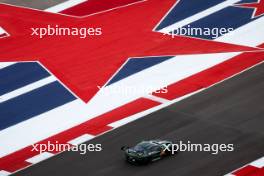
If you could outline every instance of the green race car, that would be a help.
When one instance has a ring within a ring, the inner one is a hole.
[[[125,153],[125,157],[128,162],[136,164],[136,163],[140,164],[144,164],[161,159],[162,158],[171,154],[171,149],[172,143],[171,141],[161,140],[152,140],[148,141],[143,141],[137,144],[136,146],[132,147],[125,147],[125,146],[121,148]]]

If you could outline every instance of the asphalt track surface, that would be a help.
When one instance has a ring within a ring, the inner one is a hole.
[[[151,114],[129,124],[107,133],[94,139],[87,143],[101,143],[103,147],[103,151],[99,152],[90,152],[85,155],[81,155],[76,152],[65,152],[19,172],[14,175],[20,176],[74,176],[72,175],[84,176],[88,175],[95,176],[103,176],[107,175],[122,176],[144,176],[148,175],[185,176],[217,176],[223,175],[248,163],[264,155],[264,132],[263,128],[264,120],[264,63],[235,77],[202,92],[180,102],[174,104],[166,108]],[[120,150],[121,145],[126,145],[130,146],[142,140],[155,139],[155,138],[173,140],[193,141],[191,143],[207,143],[211,144],[216,143],[233,143],[235,147],[235,152],[224,152],[217,155],[213,155],[207,152],[182,152],[177,155],[161,160],[145,166],[134,166],[125,162],[123,154]]]
[[[66,0],[49,0],[45,1],[41,0],[31,0],[33,1],[25,0],[0,0],[0,3],[5,3],[18,6],[28,7],[33,8],[40,9],[42,10],[53,6],[61,3],[65,1]]]

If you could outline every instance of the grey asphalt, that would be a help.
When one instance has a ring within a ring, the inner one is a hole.
[[[18,6],[27,7],[31,8],[40,9],[42,10],[53,6],[63,2],[67,0],[0,0],[0,3],[5,3]]]
[[[166,108],[151,114],[129,124],[107,133],[88,142],[89,143],[101,143],[103,147],[103,151],[99,152],[91,152],[85,155],[81,155],[76,152],[65,152],[22,171],[15,174],[17,176],[89,176],[147,176],[151,175],[156,176],[160,175],[173,176],[218,176],[226,174],[254,160],[264,156],[264,67],[264,63],[233,78],[182,101],[174,104]],[[222,152],[216,155],[213,155],[207,152],[181,152],[175,156],[169,157],[145,166],[134,166],[125,162],[123,154],[120,149],[121,145],[126,145],[130,146],[142,140],[155,139],[155,138],[172,140],[175,141],[180,140],[203,144],[207,143],[211,144],[215,143],[219,144],[226,143],[234,144],[235,148],[235,152]]]

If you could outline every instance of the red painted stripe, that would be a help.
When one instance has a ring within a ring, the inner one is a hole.
[[[31,165],[32,164],[25,161],[23,161],[18,163],[6,165],[8,169],[9,170],[4,170],[9,172],[11,172],[9,173],[15,172],[21,169]]]
[[[247,166],[246,166],[239,170],[231,174],[238,176],[255,176],[251,174],[255,174],[257,171],[261,170],[259,168],[249,165]]]
[[[95,0],[90,0],[70,8],[63,11],[62,12],[62,13],[70,15],[79,16],[83,16],[110,9],[122,6],[136,2],[140,1],[142,0],[121,0],[123,1],[117,0],[99,0],[101,1]]]
[[[252,175],[250,176],[264,176],[264,167],[260,169],[258,171]]]
[[[172,100],[183,96],[201,89],[204,88],[208,87],[219,82],[240,72],[246,69],[259,63],[264,61],[264,52],[254,52],[250,53],[245,53],[231,59],[215,66],[206,70],[189,77],[173,84],[169,86],[168,87],[168,93],[164,94],[160,93],[153,93],[153,95],[167,99]]]
[[[127,104],[95,118],[65,131],[49,138],[39,142],[39,144],[47,144],[49,140],[51,143],[56,144],[56,140],[60,144],[64,144],[71,140],[76,138],[84,134],[91,134],[96,136],[111,129],[111,127],[107,126],[109,124],[135,114],[159,105],[161,104],[147,99],[141,98],[137,100]],[[24,161],[38,154],[38,152],[34,151],[30,151],[33,149],[32,145],[21,150],[6,156],[0,159],[0,170],[4,170],[9,172],[13,172],[19,169],[26,167],[29,164]],[[60,151],[55,151],[52,153],[56,153]]]

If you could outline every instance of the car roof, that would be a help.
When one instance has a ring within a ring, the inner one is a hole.
[[[146,144],[144,143],[149,143],[149,144],[154,146],[155,145],[162,145],[162,144],[170,142],[171,141],[164,140],[157,139],[153,140],[150,140],[146,141],[148,140],[144,141],[146,140],[139,142],[141,143],[136,144],[138,145],[143,143]]]
[[[155,145],[159,145],[165,142],[166,141],[158,140],[151,140],[147,141],[143,141],[138,144],[141,144],[143,143],[148,144],[154,146]]]

